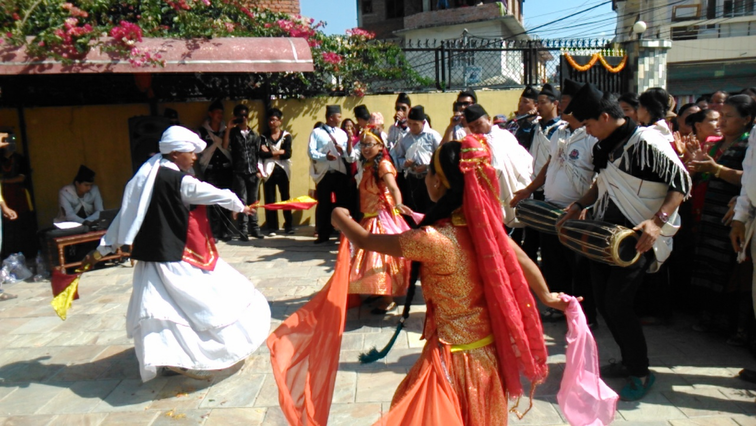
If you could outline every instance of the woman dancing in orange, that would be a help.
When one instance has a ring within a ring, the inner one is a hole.
[[[540,320],[531,289],[545,305],[562,310],[567,306],[555,293],[550,293],[537,267],[506,235],[499,201],[496,174],[490,163],[490,154],[481,135],[469,135],[463,141],[444,144],[435,153],[426,181],[430,196],[436,203],[421,223],[421,228],[398,235],[372,235],[352,220],[345,209],[335,209],[331,219],[352,243],[364,249],[409,259],[419,268],[427,309],[424,334],[427,341],[420,358],[396,391],[390,412],[378,423],[389,425],[443,424],[448,425],[503,425],[507,423],[508,400],[523,395],[520,373],[532,382],[531,391],[547,377],[547,355]],[[343,323],[334,326],[323,322],[313,327],[311,322],[318,314],[313,310],[325,308],[328,321],[338,317],[338,310],[323,302],[341,303],[339,280],[347,276],[338,269],[346,257],[340,254],[333,280],[323,292],[282,324],[268,340],[274,373],[279,387],[281,407],[291,424],[326,424],[338,361],[338,346]],[[337,362],[323,360],[323,356],[335,357]]]
[[[399,213],[411,215],[412,211],[402,204],[401,194],[395,180],[397,172],[385,152],[385,145],[378,130],[366,129],[362,134],[360,145],[364,164],[359,182],[360,209],[363,214],[363,218],[359,225],[372,234],[398,234],[410,229]],[[381,302],[371,313],[375,314],[383,314],[397,307],[392,297],[406,294],[409,280],[409,263],[403,259],[372,251],[359,248],[352,257],[349,290],[349,294],[382,295]]]

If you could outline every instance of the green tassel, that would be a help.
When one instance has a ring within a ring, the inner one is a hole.
[[[387,355],[397,339],[400,332],[403,328],[405,319],[401,318],[392,337],[388,343],[380,352],[374,347],[370,349],[367,353],[363,353],[359,355],[358,359],[361,364],[365,364],[374,362],[384,358]]]

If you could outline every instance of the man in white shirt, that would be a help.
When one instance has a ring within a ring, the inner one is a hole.
[[[76,176],[71,184],[65,185],[59,192],[59,213],[53,222],[73,222],[82,223],[99,219],[99,213],[104,210],[103,203],[98,187],[94,183],[95,172],[83,165],[81,165]]]
[[[403,196],[404,203],[415,212],[424,213],[432,205],[425,185],[425,178],[432,154],[439,147],[441,140],[441,135],[436,131],[430,128],[425,117],[424,108],[421,104],[410,109],[408,117],[408,126],[410,131],[394,148],[391,153],[396,162],[397,171],[404,173],[405,185]]]
[[[563,209],[583,196],[588,190],[594,179],[593,148],[598,141],[595,137],[587,134],[582,123],[573,117],[562,113],[563,120],[551,137],[550,155],[545,165],[530,185],[517,193],[511,204],[514,208],[519,201],[530,197],[537,188],[543,187],[545,201]],[[549,285],[555,291],[584,296],[582,307],[589,325],[597,324],[597,316],[586,258],[578,255],[560,243],[556,235],[540,233],[541,264],[544,275]],[[566,78],[559,104],[559,111],[563,112],[582,85]],[[562,318],[560,314],[549,310],[543,315],[547,318]]]
[[[409,133],[409,129],[407,125],[407,119],[411,105],[411,101],[406,93],[400,93],[395,102],[395,108],[394,123],[388,130],[388,134],[386,142],[386,149],[391,151],[396,144],[405,136]]]
[[[357,156],[348,140],[347,134],[339,128],[341,121],[341,107],[337,105],[328,105],[326,109],[326,120],[325,124],[314,129],[309,137],[308,154],[311,160],[310,173],[316,185],[318,204],[316,208],[316,227],[318,236],[314,243],[319,244],[329,241],[330,236],[334,229],[331,223],[330,216],[334,207],[342,207],[349,208],[353,203],[347,164],[355,161]],[[332,193],[337,201],[332,203]]]
[[[492,165],[496,171],[499,184],[499,196],[503,210],[505,225],[510,228],[521,227],[514,216],[514,208],[510,206],[510,202],[516,192],[526,187],[531,182],[530,177],[532,173],[532,157],[517,141],[511,133],[493,124],[484,108],[479,103],[466,108],[464,113],[470,130],[473,134],[479,134],[484,135],[491,151]]]

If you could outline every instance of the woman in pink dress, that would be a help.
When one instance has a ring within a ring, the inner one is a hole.
[[[401,194],[396,183],[397,172],[385,150],[385,144],[378,129],[366,129],[362,134],[360,142],[363,164],[359,181],[359,191],[360,209],[363,214],[361,226],[372,234],[397,234],[409,229],[401,214],[412,214],[411,210],[402,204]],[[404,295],[407,291],[409,279],[409,265],[406,260],[358,248],[353,254],[350,272],[349,294],[354,294],[382,296],[380,302],[372,312],[376,314],[383,314],[397,307],[392,297]]]

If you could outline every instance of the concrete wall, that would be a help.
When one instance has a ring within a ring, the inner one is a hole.
[[[32,180],[40,227],[49,225],[57,212],[57,193],[60,187],[71,182],[80,164],[85,164],[97,173],[95,180],[101,191],[106,209],[120,206],[123,188],[132,175],[128,123],[130,117],[149,114],[149,106],[142,104],[125,105],[101,105],[77,107],[27,108],[25,114],[28,137],[28,156],[32,169]],[[351,117],[353,107],[363,103],[372,111],[380,111],[390,125],[396,95],[375,95],[362,98],[322,98],[272,101],[272,105],[284,112],[283,127],[293,135],[293,167],[291,187],[292,197],[306,195],[314,185],[308,175],[309,161],[306,150],[310,133],[315,122],[324,120],[325,106],[331,104],[342,105],[344,117]],[[450,120],[452,103],[456,98],[456,93],[429,93],[425,94],[409,94],[414,105],[423,104],[431,117],[434,128],[443,133]],[[515,110],[520,90],[506,91],[482,91],[478,93],[479,101],[491,115],[508,114]],[[159,113],[167,106],[178,111],[182,123],[191,128],[197,128],[205,118],[208,102],[159,104]],[[263,102],[259,101],[241,101],[249,106],[251,116],[250,125],[257,130],[262,130],[260,124],[265,122]],[[0,128],[9,128],[20,134],[16,109],[0,109]],[[314,209],[294,215],[297,224],[314,224],[314,213]],[[230,119],[235,102],[226,102],[226,119]]]

